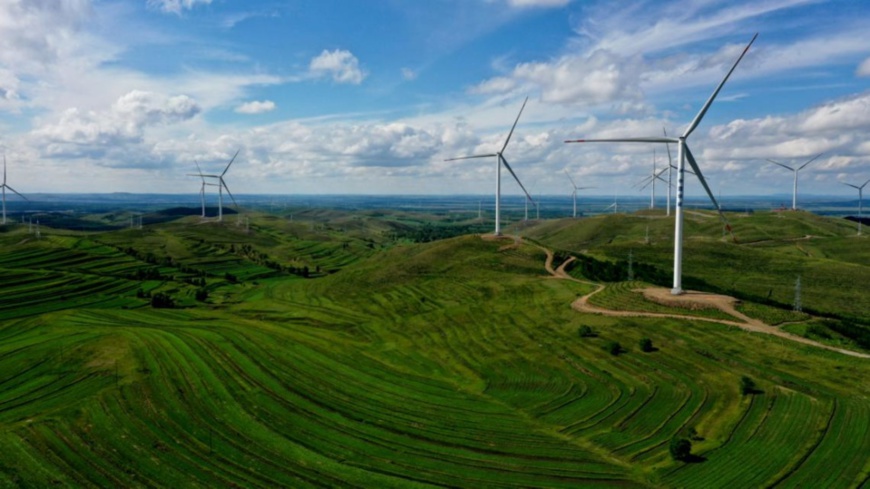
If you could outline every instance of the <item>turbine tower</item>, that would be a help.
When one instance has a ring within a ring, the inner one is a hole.
[[[677,138],[657,137],[621,138],[617,139],[569,140],[565,143],[602,142],[624,142],[677,144],[678,174],[675,226],[674,253],[674,272],[672,294],[678,295],[683,293],[681,276],[682,272],[683,218],[684,190],[685,162],[689,163],[717,210],[726,227],[730,232],[730,226],[724,216],[719,205],[706,182],[696,161],[687,144],[687,140],[700,123],[722,88],[756,39],[758,34],[756,33],[744,49],[734,64],[681,136]]]
[[[797,168],[794,168],[779,162],[769,159],[767,161],[792,171],[794,173],[793,196],[792,210],[796,210],[797,193],[798,183],[798,175],[800,171],[821,156],[823,154],[819,154],[809,160],[801,166]]]
[[[857,234],[860,235],[862,234],[862,212],[863,192],[863,188],[870,182],[870,178],[861,185],[857,186],[849,183],[841,182],[845,185],[857,189],[859,194],[859,200],[858,223],[858,230]]]
[[[673,164],[669,144],[665,144],[667,151],[668,157],[668,161],[667,202],[667,207],[666,216],[671,216],[671,197],[673,188],[672,177],[672,170],[675,168]],[[663,126],[663,135],[668,138],[666,129]]]
[[[566,176],[568,176],[573,188],[572,196],[573,200],[573,218],[577,218],[577,194],[578,190],[590,189],[595,187],[578,187],[571,176],[565,171]]]
[[[3,182],[0,185],[0,189],[2,189],[2,223],[4,226],[7,222],[6,213],[6,190],[8,189],[16,194],[25,200],[29,200],[5,182],[7,182],[6,167],[6,158],[4,154]]]
[[[447,159],[444,161],[450,161],[479,158],[496,157],[497,161],[496,184],[495,211],[495,225],[494,236],[501,236],[500,214],[501,206],[501,167],[503,163],[507,170],[508,170],[524,192],[528,200],[537,205],[516,175],[506,159],[504,158],[503,153],[509,142],[521,115],[528,100],[527,96],[512,127],[500,151],[494,153],[466,156]]]

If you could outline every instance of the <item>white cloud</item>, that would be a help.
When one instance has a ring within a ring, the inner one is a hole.
[[[335,83],[360,84],[368,74],[359,68],[359,61],[350,51],[337,49],[333,51],[324,50],[321,54],[311,60],[309,70],[312,76],[317,77],[323,77],[330,76]]]
[[[418,73],[415,71],[409,68],[402,68],[401,70],[402,78],[408,81],[414,80],[418,77]]]
[[[276,107],[275,102],[268,100],[262,101],[253,101],[244,103],[235,108],[235,112],[243,114],[258,114],[268,112],[274,110]]]
[[[519,7],[523,8],[528,7],[559,7],[567,5],[571,0],[508,0],[508,4],[514,7]]]
[[[860,64],[856,71],[856,75],[864,77],[870,77],[870,58],[867,58]]]
[[[169,125],[188,120],[196,116],[201,110],[197,103],[185,94],[169,97],[149,92],[135,90],[123,95],[106,111],[87,111],[76,108],[71,108],[64,111],[56,122],[44,125],[31,133],[43,154],[49,156],[82,157],[87,156],[91,157],[130,150],[136,150],[135,146],[143,142],[146,129],[151,126]]]
[[[211,4],[212,0],[147,0],[147,4],[153,8],[157,8],[166,13],[181,14],[183,10],[191,10],[198,4],[206,5]]]

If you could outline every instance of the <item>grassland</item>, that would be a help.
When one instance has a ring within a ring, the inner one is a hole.
[[[394,236],[420,216],[360,216],[334,213],[284,218],[255,216],[249,233],[234,225],[201,225],[187,219],[134,231],[51,234],[37,242],[15,228],[1,233],[0,278],[0,487],[761,487],[862,487],[870,476],[870,361],[712,323],[662,318],[618,318],[578,314],[569,304],[595,287],[550,277],[544,270],[545,253],[537,246],[463,236],[429,243],[411,243]],[[781,230],[765,228],[777,217],[753,216],[743,222],[753,243],[726,244],[705,217],[692,225],[686,272],[721,289],[740,274],[719,263],[710,273],[697,271],[718,260],[695,255],[717,249],[723,262],[768,260],[768,273],[788,276],[773,294],[785,295],[794,282],[782,256],[803,226],[817,230],[810,254],[792,253],[806,274],[807,304],[835,313],[843,300],[869,300],[859,292],[838,291],[827,297],[811,282],[827,268],[863,274],[861,253],[837,222],[802,216]],[[665,258],[667,224],[662,220],[606,216],[599,220],[544,222],[528,232],[547,247],[612,261],[632,250],[637,260],[659,266]],[[609,287],[601,305],[639,307],[631,282]],[[669,441],[695,432],[692,463],[674,462],[668,455]],[[753,317],[803,321],[773,306],[744,301],[744,312]],[[142,288],[175,296],[182,308],[154,309],[136,294]],[[196,302],[190,279],[205,277],[209,299]],[[738,380],[746,374],[759,384],[755,394],[741,395]],[[602,348],[610,341],[621,342],[624,352],[615,357]],[[580,325],[592,326],[599,336],[583,339],[576,334]],[[658,350],[646,354],[637,347],[641,338],[650,338]],[[147,281],[130,278],[154,268],[161,278]],[[860,302],[843,312],[865,318]],[[641,244],[649,220],[653,244]],[[309,267],[309,279],[292,271]]]

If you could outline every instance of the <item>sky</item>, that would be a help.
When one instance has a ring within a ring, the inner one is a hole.
[[[207,174],[219,172],[239,152],[225,179],[234,194],[492,194],[495,186],[496,158],[444,161],[452,157],[493,152],[501,148],[526,96],[529,100],[503,155],[532,194],[570,195],[569,173],[588,195],[641,194],[632,186],[668,161],[663,144],[564,144],[565,139],[675,135],[683,132],[755,33],[756,40],[688,142],[712,189],[724,195],[790,194],[793,172],[766,162],[767,158],[797,166],[822,153],[799,174],[802,193],[858,196],[841,181],[860,185],[870,178],[870,48],[870,1],[757,0],[750,2],[707,0],[613,2],[604,0],[3,0],[0,4],[0,141],[8,166],[8,183],[20,192],[198,193],[197,162]],[[503,172],[503,193],[521,193],[509,173]],[[702,195],[702,187],[688,175],[687,194]]]

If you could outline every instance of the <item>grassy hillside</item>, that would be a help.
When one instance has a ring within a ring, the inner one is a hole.
[[[545,252],[533,244],[485,240],[473,235],[416,244],[395,235],[397,228],[418,229],[420,216],[354,216],[344,213],[308,220],[259,216],[252,220],[250,234],[238,225],[200,225],[184,220],[114,233],[51,235],[38,242],[14,229],[2,234],[0,336],[0,487],[225,487],[757,487],[861,487],[870,478],[870,361],[713,323],[657,318],[619,318],[579,314],[570,303],[594,286],[550,277],[544,270]],[[614,260],[633,250],[634,260],[664,267],[668,257],[666,220],[604,216],[592,220],[544,222],[529,232],[549,247]],[[697,217],[687,251],[687,273],[721,288],[737,274],[721,263],[709,273],[696,271],[724,260],[766,260],[770,284],[783,273],[782,295],[793,285],[786,256],[792,235],[736,245],[720,241],[713,220]],[[830,230],[798,262],[821,277],[829,270],[863,269],[860,253],[837,223],[798,220],[794,233],[809,225]],[[667,447],[674,437],[694,438],[690,463],[672,461]],[[178,309],[154,309],[136,293],[141,288],[178,298]],[[839,292],[818,302],[831,310],[861,294]],[[200,287],[186,280],[204,278],[210,296],[203,302],[192,297]],[[758,389],[746,396],[739,391],[741,375],[754,378]],[[623,301],[629,286],[615,289],[604,301]],[[160,278],[137,280],[136,271],[156,269]],[[650,338],[656,350],[645,354],[637,346],[642,338]],[[612,356],[604,347],[615,340],[623,352]],[[598,335],[580,338],[579,327],[590,326]],[[806,305],[817,288],[806,278]],[[760,305],[747,305],[756,314],[774,314]],[[310,266],[310,279],[290,271]],[[713,251],[725,253],[719,260],[700,256]],[[848,305],[850,314],[862,314],[858,305]],[[644,245],[648,222],[652,244]],[[757,281],[767,274],[751,269]]]

